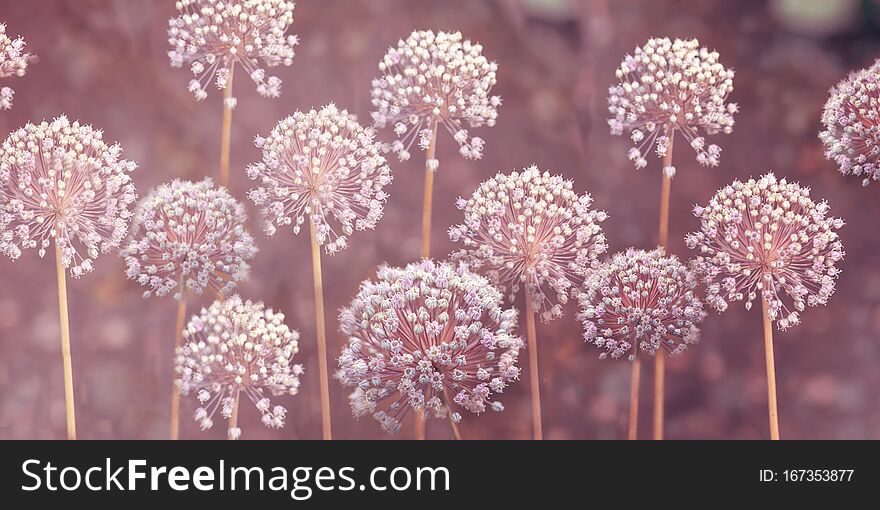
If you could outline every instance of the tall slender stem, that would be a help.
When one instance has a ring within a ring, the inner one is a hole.
[[[435,171],[431,167],[431,162],[435,157],[437,130],[437,124],[432,125],[431,140],[426,152],[425,179],[423,204],[421,257],[426,258],[430,257],[430,245],[433,190],[434,175]],[[418,409],[414,415],[414,436],[416,440],[426,440],[426,427],[427,425],[423,409]]]
[[[179,439],[180,418],[180,398],[179,387],[173,374],[172,387],[171,412],[170,425],[170,439],[175,440]],[[175,335],[175,343],[174,356],[177,356],[177,351],[181,346],[186,313],[186,307],[185,294],[181,279],[178,301]]]
[[[767,301],[762,298],[763,323],[766,367],[767,379],[768,403],[770,434],[772,440],[779,440],[780,438],[778,415],[776,382],[773,339],[772,323],[770,319]]]
[[[68,306],[66,283],[66,272],[62,262],[62,254],[56,239],[55,248],[58,298],[59,302],[59,312],[61,339],[61,348],[65,398],[66,420],[67,438],[74,441],[77,437],[76,428],[74,390],[73,381]]]
[[[316,331],[318,348],[322,425],[323,439],[328,440],[332,439],[332,433],[330,409],[329,384],[329,374],[327,356],[327,347],[323,289],[320,247],[317,241],[316,225],[309,220],[310,227],[314,294],[316,314]]]
[[[239,400],[240,394],[240,390],[235,390],[233,400],[234,398],[232,412],[228,420],[228,428],[227,439],[234,440],[239,437],[233,435],[232,431],[238,427]]]
[[[665,352],[662,347],[655,355],[654,383],[653,416],[653,439],[662,440],[664,436],[665,386]],[[660,209],[659,232],[659,245],[668,252],[669,222],[669,208],[672,177],[667,173],[666,168],[672,166],[672,159],[675,130],[670,133],[667,149],[663,159],[662,183]]]
[[[459,428],[457,423],[452,419],[452,413],[450,404],[452,401],[449,396],[447,388],[444,385],[443,392],[444,400],[446,404],[447,408],[447,415],[448,421],[452,430],[455,440],[462,440],[462,435]]]
[[[640,359],[638,355],[632,363],[630,406],[628,430],[628,440],[634,440],[638,439],[638,423],[639,401],[640,369]]]
[[[533,438],[536,440],[543,440],[543,434],[541,406],[540,386],[538,362],[538,354],[536,330],[534,312],[532,304],[532,298],[527,288],[524,293],[525,295],[525,310],[527,331],[528,351],[530,366],[531,399],[532,403],[533,431]]]
[[[224,90],[223,113],[223,120],[221,136],[220,175],[219,184],[225,187],[229,187],[229,175],[231,144],[231,129],[233,108],[228,104],[230,99],[232,98],[233,80],[235,65],[231,65],[226,86]]]

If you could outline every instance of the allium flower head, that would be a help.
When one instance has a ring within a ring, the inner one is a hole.
[[[597,257],[605,252],[607,245],[599,224],[607,218],[606,212],[591,210],[592,198],[586,193],[579,195],[573,191],[573,182],[560,176],[540,172],[537,167],[532,166],[522,171],[497,175],[481,184],[468,201],[459,197],[457,207],[464,212],[464,223],[450,228],[449,234],[452,241],[463,243],[463,249],[453,254],[453,258],[467,263],[470,268],[485,275],[514,301],[522,285],[530,295],[536,312],[540,312],[544,321],[561,316],[562,306],[568,302],[569,296],[575,297],[581,284],[597,262]]]
[[[822,118],[825,130],[818,134],[826,149],[825,156],[838,164],[840,172],[847,175],[863,176],[862,185],[867,186],[871,180],[880,180],[880,89],[880,59],[871,67],[853,72],[830,90],[830,96],[824,107]]]
[[[247,175],[261,184],[249,192],[249,198],[262,209],[268,235],[273,235],[279,226],[293,225],[294,234],[298,234],[307,216],[316,225],[318,242],[330,255],[347,247],[347,239],[354,231],[374,228],[382,215],[387,195],[382,189],[393,180],[383,154],[386,148],[375,139],[374,130],[360,126],[355,116],[331,104],[317,111],[297,112],[279,122],[267,138],[258,137],[255,143],[262,151],[262,161],[248,166]]]
[[[103,140],[102,132],[61,116],[50,123],[30,124],[11,133],[0,149],[0,251],[14,260],[20,256],[23,249],[36,248],[40,256],[44,256],[53,239],[61,250],[63,266],[76,278],[93,270],[93,264],[99,255],[118,247],[125,236],[130,215],[129,206],[137,197],[130,175],[137,165],[132,162],[119,159],[123,149],[117,144],[109,147]]]
[[[651,251],[631,249],[614,255],[589,276],[579,297],[581,311],[579,317],[583,324],[585,340],[602,350],[600,358],[625,356],[633,362],[641,351],[652,356],[662,347],[669,355],[677,355],[699,339],[699,325],[705,317],[702,303],[693,291],[698,283],[692,272],[673,255],[666,256],[662,247]]]
[[[197,183],[178,180],[160,186],[143,199],[136,209],[132,227],[133,236],[122,254],[125,260],[127,276],[147,288],[143,297],[154,295],[161,297],[174,290],[176,299],[187,288],[199,295],[208,286],[220,292],[227,293],[234,289],[237,283],[248,276],[250,268],[248,262],[257,252],[254,240],[245,228],[246,216],[245,208],[222,187],[214,187],[211,179],[207,178]]]
[[[837,231],[844,225],[843,220],[827,216],[829,209],[827,202],[815,203],[810,197],[810,190],[768,174],[757,180],[736,181],[718,191],[706,207],[695,206],[694,213],[701,221],[701,230],[686,237],[689,248],[700,250],[693,262],[694,267],[707,284],[707,302],[720,312],[725,311],[729,301],[745,301],[748,310],[756,298],[767,300],[771,320],[777,321],[780,329],[799,324],[799,314],[808,306],[825,304],[834,291],[836,278],[840,271],[835,264],[845,256]]]
[[[737,105],[726,101],[732,91],[734,72],[724,67],[718,60],[719,54],[700,46],[696,39],[685,40],[662,38],[652,38],[642,47],[636,48],[633,55],[627,55],[615,73],[620,83],[609,88],[608,105],[612,117],[608,121],[612,135],[622,135],[625,131],[629,132],[634,145],[628,155],[638,169],[647,166],[646,157],[653,145],[659,158],[665,156],[670,139],[678,131],[697,154],[697,161],[704,166],[718,166],[721,150],[717,145],[707,144],[704,135],[732,132]],[[674,167],[663,169],[673,176]]]
[[[431,142],[431,133],[434,126],[445,128],[459,145],[461,156],[470,159],[478,159],[482,156],[483,140],[469,135],[466,127],[494,126],[497,118],[497,107],[501,105],[500,96],[490,96],[491,89],[496,83],[497,63],[488,61],[482,54],[482,45],[463,39],[460,32],[415,31],[405,40],[399,40],[396,48],[390,48],[379,64],[380,76],[372,81],[373,118],[375,127],[380,129],[391,124],[397,137],[391,148],[402,161],[410,158],[410,148],[418,137],[420,149],[426,150]]]
[[[206,87],[213,81],[219,89],[226,89],[235,64],[239,64],[256,85],[258,93],[265,97],[279,97],[282,81],[276,76],[267,76],[265,68],[281,65],[290,66],[295,54],[294,49],[298,42],[297,36],[286,33],[293,22],[294,2],[286,0],[242,0],[233,2],[225,0],[177,0],[176,5],[179,15],[169,20],[168,41],[172,48],[168,53],[172,67],[180,67],[188,63],[195,78],[189,83],[189,89],[199,101],[207,97]],[[231,97],[229,107],[235,107],[235,99]]]
[[[25,42],[22,37],[11,39],[6,33],[6,24],[0,24],[0,78],[21,77],[25,75],[29,63],[33,62],[37,59],[33,55],[24,52]],[[12,107],[14,92],[12,88],[5,86],[0,88],[0,109],[7,110]]]
[[[504,406],[489,401],[493,393],[501,393],[509,383],[518,379],[521,371],[517,365],[518,352],[523,346],[522,339],[515,335],[517,310],[501,308],[502,296],[485,278],[471,273],[463,266],[456,269],[450,264],[424,260],[402,268],[379,267],[376,281],[365,281],[351,304],[340,311],[340,331],[350,339],[338,360],[340,381],[356,389],[349,399],[355,416],[371,415],[388,431],[397,432],[406,414],[412,409],[424,409],[439,417],[450,411],[454,422],[462,417],[448,405],[480,415],[488,408],[501,411]]]
[[[270,396],[294,395],[298,393],[303,366],[291,363],[298,350],[299,333],[290,329],[284,323],[285,315],[264,307],[262,302],[244,301],[236,294],[221,301],[215,301],[211,306],[192,318],[183,333],[184,344],[177,349],[175,370],[180,378],[178,382],[182,396],[195,393],[200,405],[193,417],[205,431],[213,426],[213,418],[219,408],[222,417],[228,419],[232,413],[235,401],[243,402],[245,396],[262,415],[262,423],[269,428],[283,427],[287,409],[280,405],[272,405]],[[241,432],[233,429],[232,435],[237,436]]]

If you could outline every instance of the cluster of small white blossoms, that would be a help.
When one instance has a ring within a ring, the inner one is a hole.
[[[118,145],[109,146],[102,140],[102,132],[60,116],[50,123],[30,124],[11,133],[0,149],[0,251],[14,260],[20,257],[23,249],[36,248],[42,258],[53,240],[60,249],[63,266],[76,278],[91,271],[99,253],[106,253],[119,246],[126,235],[131,212],[128,207],[138,198],[129,174],[138,166],[133,162],[119,159],[123,149]]]
[[[469,200],[459,199],[456,206],[464,212],[464,223],[448,229],[452,242],[461,242],[465,247],[452,255],[454,260],[465,262],[472,269],[485,275],[514,301],[522,285],[532,298],[534,311],[540,313],[543,320],[548,321],[562,315],[562,308],[570,297],[576,297],[583,281],[597,264],[596,258],[606,251],[607,245],[599,223],[608,218],[605,212],[591,209],[592,197],[588,194],[579,195],[573,191],[573,182],[560,176],[540,172],[536,166],[532,166],[520,172],[514,172],[508,175],[500,174],[482,183]],[[549,295],[555,292],[555,300]]]
[[[240,64],[256,85],[258,93],[265,97],[279,97],[282,81],[276,76],[267,76],[265,68],[281,65],[291,66],[299,39],[286,33],[293,22],[294,2],[286,0],[244,0],[233,2],[225,0],[178,0],[175,5],[180,14],[169,20],[168,41],[172,48],[168,53],[172,67],[182,67],[184,63],[190,63],[192,72],[195,77],[189,84],[189,89],[199,101],[207,97],[206,87],[213,81],[220,90],[228,87],[236,63]],[[231,97],[226,100],[226,107],[235,108],[236,99]]]
[[[287,411],[285,407],[273,404],[268,396],[294,395],[298,393],[303,366],[291,363],[298,351],[299,332],[288,329],[284,314],[265,308],[262,302],[244,301],[236,294],[221,301],[215,301],[211,306],[192,318],[183,332],[184,344],[177,349],[175,370],[180,378],[178,382],[182,396],[195,393],[200,405],[194,413],[194,420],[205,430],[213,427],[213,418],[219,408],[222,419],[229,419],[235,407],[245,395],[262,415],[262,423],[269,428],[283,428]],[[228,431],[231,437],[238,438],[241,430],[235,428]]]
[[[393,180],[384,156],[385,146],[376,140],[373,128],[362,128],[354,116],[332,104],[317,111],[297,112],[279,122],[267,138],[256,137],[255,145],[262,150],[262,161],[247,166],[247,176],[261,184],[248,193],[249,198],[260,208],[266,221],[266,234],[273,235],[279,227],[293,224],[293,234],[298,234],[307,217],[315,227],[318,244],[324,246],[327,253],[333,254],[346,248],[349,236],[356,230],[373,229],[382,216],[387,195],[382,189]],[[331,222],[338,223],[338,227],[331,226]]]
[[[0,24],[0,78],[8,78],[14,76],[21,77],[26,74],[27,66],[37,58],[28,53],[24,53],[25,42],[22,37],[11,39],[6,33],[6,24]],[[13,89],[7,86],[4,86],[0,88],[0,109],[7,110],[12,107],[14,93]]]
[[[826,149],[825,155],[839,166],[840,172],[846,175],[864,176],[862,183],[865,187],[872,181],[880,180],[880,89],[880,59],[873,65],[865,69],[853,72],[830,90],[830,96],[824,107],[822,118],[825,130],[818,134]]]
[[[658,157],[664,157],[676,132],[680,132],[697,155],[697,160],[702,166],[718,166],[721,150],[718,145],[707,144],[703,134],[732,133],[737,104],[725,102],[733,89],[734,72],[724,67],[718,60],[718,53],[699,46],[697,39],[671,41],[667,38],[652,38],[642,47],[636,48],[633,55],[627,55],[615,73],[620,83],[609,88],[609,111],[613,117],[608,120],[612,135],[622,135],[625,130],[629,132],[634,145],[627,155],[639,170],[647,165],[646,156],[654,146]],[[675,172],[675,167],[670,166],[663,169],[671,177]]]
[[[693,273],[673,255],[667,256],[662,248],[650,251],[631,249],[618,253],[592,273],[585,283],[583,291],[579,297],[581,311],[579,316],[584,328],[584,339],[603,350],[599,359],[618,358],[625,355],[633,362],[642,351],[652,356],[662,347],[670,355],[677,355],[699,340],[699,325],[706,316],[702,303],[694,292],[698,282]]]
[[[177,179],[154,190],[137,206],[132,226],[133,236],[122,253],[125,260],[127,277],[148,288],[143,297],[157,296],[162,297],[173,291],[178,299],[187,288],[200,295],[208,285],[219,292],[230,293],[238,282],[248,277],[250,267],[248,263],[257,252],[254,240],[245,227],[247,217],[244,206],[236,200],[222,187],[214,187],[211,179],[207,178],[197,183]]]
[[[459,145],[461,156],[470,159],[480,159],[484,143],[480,137],[471,137],[464,124],[471,128],[495,125],[501,100],[500,96],[490,96],[491,89],[496,83],[497,63],[488,61],[482,54],[482,45],[463,39],[461,33],[415,31],[405,40],[400,40],[396,48],[390,48],[379,64],[380,76],[372,81],[373,125],[380,129],[391,124],[397,137],[391,148],[402,161],[409,159],[411,147],[418,137],[420,149],[427,150],[433,144],[432,133],[443,126]],[[428,163],[435,172],[440,163],[434,159]]]
[[[707,285],[706,301],[720,312],[726,311],[729,301],[746,301],[746,308],[750,310],[753,300],[760,298],[767,301],[770,319],[778,322],[780,330],[798,324],[800,320],[799,314],[808,306],[825,304],[834,291],[836,279],[840,271],[835,264],[845,256],[837,231],[844,225],[843,220],[826,216],[830,209],[826,202],[814,203],[810,196],[810,190],[768,174],[757,180],[737,181],[719,190],[706,207],[695,206],[694,213],[701,221],[701,231],[689,234],[686,239],[687,245],[701,254],[693,260],[694,267]]]
[[[502,296],[485,278],[471,273],[463,266],[455,268],[450,264],[424,260],[402,268],[379,267],[376,281],[365,281],[351,304],[340,311],[340,331],[350,339],[338,360],[340,381],[356,388],[349,399],[355,416],[371,415],[389,432],[398,432],[403,419],[410,410],[423,410],[437,417],[448,415],[455,422],[461,421],[461,415],[451,410],[452,403],[472,413],[479,414],[488,409],[503,411],[503,404],[489,401],[493,394],[502,393],[509,383],[519,378],[518,354],[523,345],[522,339],[515,335],[517,310],[501,308]]]

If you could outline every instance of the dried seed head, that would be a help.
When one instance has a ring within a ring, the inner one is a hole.
[[[523,342],[516,334],[517,310],[501,308],[501,294],[484,278],[471,273],[462,265],[457,269],[450,264],[426,260],[401,268],[379,267],[376,281],[365,281],[350,306],[340,311],[340,330],[350,341],[338,359],[339,368],[338,377],[345,385],[357,387],[349,399],[355,416],[372,415],[386,431],[397,432],[404,418],[411,409],[422,410],[444,417],[453,405],[478,415],[488,408],[499,411],[504,407],[488,400],[493,393],[501,393],[509,383],[518,379],[520,370],[516,363]]]
[[[501,105],[501,97],[489,95],[496,82],[497,63],[488,61],[482,54],[482,45],[463,39],[461,33],[415,31],[405,40],[399,40],[396,48],[390,48],[379,64],[380,76],[372,81],[373,122],[378,129],[391,125],[397,137],[391,148],[402,161],[409,159],[411,146],[417,138],[420,148],[426,151],[432,143],[431,136],[433,128],[445,128],[459,145],[461,156],[470,159],[478,159],[482,156],[483,140],[469,135],[466,127],[494,126],[497,118],[497,107]],[[436,171],[436,163],[431,166]]]
[[[667,256],[662,248],[647,251],[630,248],[626,252],[618,253],[592,273],[585,283],[583,291],[579,297],[581,311],[578,318],[583,322],[585,340],[602,350],[600,358],[626,356],[632,362],[642,352],[653,356],[661,347],[672,356],[677,355],[699,339],[699,325],[706,315],[701,302],[694,291],[698,282],[692,272],[673,255]]]
[[[778,327],[783,330],[800,322],[799,314],[808,306],[825,304],[834,291],[836,279],[840,271],[835,264],[845,256],[837,231],[844,225],[843,220],[826,216],[830,209],[826,202],[814,203],[810,196],[810,190],[768,174],[757,180],[736,181],[718,191],[706,207],[695,206],[694,213],[701,221],[701,230],[686,237],[689,248],[700,250],[693,262],[694,268],[707,285],[707,302],[720,312],[726,311],[729,301],[745,301],[748,310],[755,299],[767,300],[770,319],[778,322]]]
[[[25,42],[22,37],[11,39],[6,33],[6,24],[0,24],[0,78],[19,77],[23,77],[26,73],[28,65],[36,61],[36,57],[28,53],[24,53]],[[12,107],[14,92],[12,88],[5,86],[0,88],[0,109],[7,110]]]
[[[824,107],[822,118],[825,129],[818,136],[824,144],[826,157],[837,164],[841,173],[863,177],[862,183],[865,187],[872,181],[880,180],[880,92],[877,87],[880,82],[880,59],[870,67],[854,72],[830,89],[830,96]]]
[[[562,306],[568,302],[569,296],[575,297],[580,286],[593,267],[597,265],[596,258],[606,251],[606,242],[599,223],[607,218],[606,212],[591,210],[592,200],[589,194],[578,195],[573,190],[573,182],[560,176],[540,172],[537,167],[532,166],[520,172],[514,172],[508,175],[500,174],[482,183],[469,200],[459,199],[457,205],[464,213],[464,223],[450,228],[449,235],[453,242],[461,242],[465,247],[452,255],[453,259],[464,262],[472,269],[485,275],[513,301],[522,286],[529,292],[535,309],[545,321],[562,316]]]
[[[0,251],[14,260],[20,256],[23,249],[36,248],[42,258],[53,240],[61,250],[63,266],[76,278],[93,270],[98,255],[118,247],[126,234],[131,213],[128,206],[136,200],[135,188],[129,174],[137,167],[135,163],[119,159],[123,149],[119,145],[107,146],[102,137],[102,132],[76,122],[70,123],[64,115],[49,123],[29,124],[11,133],[0,149]]]
[[[160,186],[143,199],[136,209],[132,229],[132,237],[122,254],[125,260],[127,276],[147,288],[143,297],[154,295],[161,297],[174,291],[177,299],[186,288],[200,295],[208,286],[219,292],[228,293],[233,290],[238,282],[248,277],[250,267],[248,263],[257,252],[254,240],[245,228],[246,214],[244,206],[230,196],[224,187],[214,187],[211,179],[207,178],[197,183],[178,180]]]
[[[293,234],[298,234],[307,215],[316,228],[318,244],[324,246],[327,253],[333,254],[347,247],[348,237],[356,230],[374,229],[382,215],[387,195],[382,189],[393,179],[383,154],[386,148],[375,139],[373,129],[359,126],[355,116],[331,104],[318,111],[297,112],[280,122],[266,139],[257,137],[256,146],[262,149],[262,161],[247,166],[248,177],[260,183],[247,195],[261,209],[266,222],[266,234],[273,235],[279,227],[293,225]]]
[[[721,150],[716,144],[707,145],[703,135],[732,132],[738,107],[735,103],[727,103],[728,95],[732,92],[734,72],[724,67],[718,60],[719,54],[700,46],[696,39],[685,40],[662,38],[652,38],[642,47],[636,48],[633,55],[627,55],[615,73],[620,83],[610,87],[608,101],[611,117],[608,121],[612,135],[620,135],[628,131],[634,144],[628,155],[638,169],[647,166],[646,156],[654,145],[658,157],[664,157],[674,134],[680,133],[696,153],[698,162],[704,166],[718,166]]]
[[[184,63],[190,64],[194,78],[189,85],[189,89],[199,101],[207,97],[206,89],[213,80],[219,89],[226,89],[237,62],[256,85],[258,93],[265,97],[279,97],[282,82],[277,76],[267,76],[265,68],[281,65],[291,66],[298,41],[296,35],[286,33],[293,22],[294,2],[286,0],[244,0],[233,2],[218,0],[178,0],[175,5],[180,14],[169,20],[168,39],[171,49],[168,53],[172,67],[182,67]],[[234,107],[235,99],[229,98],[229,106]]]
[[[298,393],[303,367],[291,362],[298,349],[299,332],[290,330],[284,323],[284,314],[265,308],[262,302],[244,301],[236,294],[221,301],[215,301],[211,306],[192,318],[183,333],[183,345],[177,349],[175,369],[179,377],[177,383],[183,396],[195,393],[200,405],[193,416],[203,430],[212,428],[214,415],[220,408],[221,417],[229,419],[236,402],[244,402],[245,396],[262,415],[262,423],[269,428],[283,428],[287,410],[279,405],[272,406],[269,396],[294,395]],[[229,430],[233,437],[240,435],[240,430]]]

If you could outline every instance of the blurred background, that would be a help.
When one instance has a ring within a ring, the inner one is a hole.
[[[659,159],[640,172],[627,160],[628,138],[608,135],[606,93],[622,56],[653,36],[693,37],[721,53],[721,62],[737,71],[731,100],[741,105],[734,133],[713,138],[724,150],[719,168],[700,168],[686,149],[676,153],[671,212],[671,251],[689,258],[682,238],[699,226],[689,211],[730,181],[770,171],[812,187],[815,199],[828,199],[832,213],[848,222],[841,235],[847,253],[837,291],[827,307],[807,309],[801,325],[775,336],[782,438],[880,439],[880,183],[863,189],[860,178],[843,176],[824,157],[817,135],[828,88],[852,69],[867,66],[880,54],[880,3],[866,0],[727,1],[723,0],[299,0],[292,31],[302,40],[293,66],[273,69],[284,81],[281,99],[263,99],[244,80],[236,84],[238,103],[233,119],[232,192],[243,200],[249,185],[243,167],[260,157],[251,141],[292,111],[335,102],[369,121],[370,82],[386,49],[414,29],[457,30],[484,45],[484,55],[500,63],[496,92],[504,98],[497,127],[474,131],[487,141],[482,161],[463,161],[450,138],[439,140],[440,169],[435,182],[433,252],[442,257],[453,249],[445,230],[461,218],[453,203],[488,176],[533,164],[574,179],[577,192],[589,191],[611,218],[603,224],[612,251],[655,245],[661,176]],[[0,17],[10,36],[22,35],[39,60],[25,77],[3,81],[16,90],[14,109],[0,113],[0,137],[19,127],[63,114],[103,129],[107,142],[120,141],[126,158],[140,163],[134,178],[141,196],[160,183],[179,177],[194,180],[218,174],[222,95],[212,88],[206,101],[196,103],[187,89],[189,70],[169,68],[165,30],[174,11],[173,0],[0,0]],[[125,278],[122,261],[112,253],[99,258],[95,273],[68,283],[79,437],[89,439],[167,437],[175,311],[173,299],[142,299],[142,289]],[[722,316],[712,312],[703,327],[703,342],[668,364],[666,437],[745,439],[768,437],[761,315],[736,305]],[[18,262],[0,259],[0,438],[64,438],[64,406],[53,261],[30,250]],[[630,370],[627,362],[599,361],[597,349],[583,343],[573,307],[559,321],[538,325],[545,437],[556,439],[617,439],[625,437]],[[286,312],[288,324],[302,332],[299,360],[307,367],[299,396],[282,398],[289,412],[285,429],[265,430],[253,408],[242,407],[243,438],[319,439],[321,426],[308,237],[280,231],[273,239],[263,235],[254,209],[250,207],[251,228],[261,248],[241,294]],[[400,265],[418,258],[424,160],[418,153],[407,163],[392,162],[395,178],[384,218],[375,231],[354,234],[349,250],[324,260],[327,311],[331,313],[345,304],[380,262]],[[461,427],[465,438],[530,438],[528,376],[501,396],[506,412],[464,417]],[[352,419],[344,389],[331,382],[334,435],[338,438],[389,438],[371,418]],[[223,438],[225,426],[202,433],[191,419],[193,399],[183,400],[181,438]],[[650,437],[651,368],[642,377],[641,436]],[[331,354],[335,357],[344,341],[328,315]],[[430,421],[429,438],[450,438],[446,422]],[[202,297],[190,310],[208,303]]]

